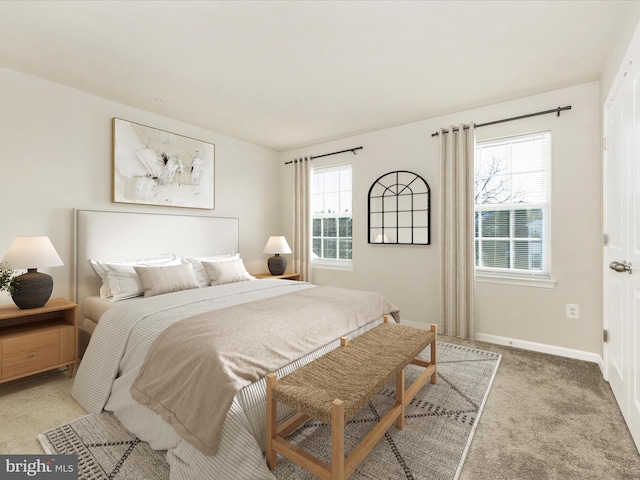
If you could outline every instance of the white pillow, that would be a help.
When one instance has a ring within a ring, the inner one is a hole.
[[[101,298],[107,298],[111,296],[108,281],[108,269],[104,266],[103,262],[98,261],[91,259],[89,259],[90,264],[94,270],[100,277],[102,281],[102,284],[100,288],[100,294]]]
[[[144,289],[137,274],[134,270],[134,265],[114,265],[109,265],[108,282],[113,303],[114,302],[143,295]],[[136,264],[135,266],[168,266],[181,264],[180,257],[173,260],[162,262],[147,263]]]
[[[210,282],[209,278],[202,264],[203,261],[213,262],[222,261],[235,260],[240,259],[240,255],[235,253],[233,250],[229,252],[220,254],[215,254],[200,256],[190,256],[182,257],[183,263],[188,263],[193,265],[193,270],[200,287],[204,287],[209,286]]]
[[[89,260],[90,264],[94,270],[101,278],[103,283],[100,289],[100,296],[103,298],[108,298],[113,296],[109,282],[109,272],[112,272],[112,267],[142,265],[166,264],[177,259],[176,255],[172,254],[165,254],[160,256],[142,259],[103,261],[91,259]],[[131,270],[130,273],[135,275],[135,271]]]
[[[210,280],[210,285],[219,285],[244,281],[251,280],[255,278],[248,273],[241,259],[237,259],[224,261],[212,262],[203,261],[202,264]]]
[[[194,274],[192,264],[181,264],[173,266],[135,266],[133,267],[139,278],[144,290],[144,296],[149,297],[188,289],[199,288],[198,282]]]

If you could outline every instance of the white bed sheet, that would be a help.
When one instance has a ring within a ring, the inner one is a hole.
[[[245,282],[174,293],[140,300],[127,306],[114,306],[104,313],[95,331],[90,345],[77,372],[72,394],[81,405],[90,412],[112,411],[126,428],[156,449],[167,450],[167,460],[171,467],[171,479],[189,480],[218,478],[231,479],[274,479],[264,460],[265,385],[263,380],[249,386],[237,394],[226,418],[218,451],[215,456],[205,456],[181,438],[156,413],[132,400],[129,390],[149,348],[159,333],[169,325],[189,316],[206,311],[313,287],[309,284],[284,280],[262,280],[258,282]],[[277,375],[283,375],[338,346],[339,339],[333,343],[281,369]],[[280,420],[289,415],[292,411],[283,406],[278,412]],[[380,319],[363,327],[362,331],[381,323]]]

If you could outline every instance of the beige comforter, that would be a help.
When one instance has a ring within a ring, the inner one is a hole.
[[[155,340],[130,390],[134,399],[159,414],[186,440],[206,455],[213,455],[217,450],[223,422],[234,397],[239,390],[266,375],[386,314],[397,316],[398,309],[379,294],[332,287],[318,287],[201,314],[181,321],[168,328]]]

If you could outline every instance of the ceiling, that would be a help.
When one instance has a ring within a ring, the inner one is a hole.
[[[598,80],[630,2],[609,0],[565,1],[254,1],[0,1],[0,66],[37,76],[103,97],[240,139],[281,151],[591,81]]]

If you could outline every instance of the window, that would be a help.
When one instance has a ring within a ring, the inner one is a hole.
[[[313,169],[312,192],[313,229],[312,234],[313,258],[314,264],[350,267],[352,256],[352,170],[351,165],[339,166]]]
[[[475,161],[475,264],[477,273],[496,276],[502,275],[550,278],[550,242],[549,238],[551,138],[551,132],[539,133],[476,143]]]

